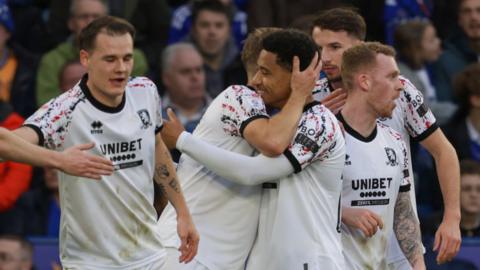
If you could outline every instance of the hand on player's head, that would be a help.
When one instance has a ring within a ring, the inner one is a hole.
[[[180,135],[185,129],[184,127],[171,108],[167,109],[168,120],[164,119],[163,122],[163,127],[161,131],[162,138],[167,147],[171,150],[175,148],[176,148],[176,143]]]
[[[312,92],[315,87],[317,81],[322,67],[321,61],[319,59],[318,53],[315,53],[315,55],[308,67],[302,71],[300,71],[300,61],[298,57],[294,56],[293,60],[291,81],[290,84],[292,90],[292,94],[296,94],[305,97],[312,95]]]
[[[95,155],[87,153],[86,151],[92,149],[95,145],[92,141],[92,143],[83,144],[74,146],[69,148],[62,152],[62,162],[59,168],[61,170],[68,174],[94,179],[100,180],[102,175],[111,175],[113,171],[113,166],[111,161],[105,158]]]

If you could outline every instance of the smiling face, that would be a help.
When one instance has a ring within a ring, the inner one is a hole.
[[[87,84],[93,96],[99,101],[105,105],[112,107],[118,106],[121,102],[125,89],[127,83],[133,67],[133,43],[132,36],[128,33],[120,35],[109,35],[104,32],[101,32],[96,36],[94,48],[89,52],[85,50],[80,50],[80,62],[87,68],[88,76]]]
[[[287,101],[291,91],[290,84],[291,72],[278,64],[276,54],[263,50],[262,50],[257,61],[258,69],[253,78],[251,84],[261,96],[267,106],[268,105],[277,108],[282,108]]]
[[[350,35],[345,31],[340,31],[336,32],[331,30],[323,29],[317,26],[313,28],[312,37],[315,42],[321,51],[321,58],[323,65],[322,70],[330,81],[336,81],[341,79],[341,71],[342,57],[344,52],[355,45],[356,45],[362,42],[358,39]]]
[[[376,65],[369,73],[369,84],[368,103],[375,113],[377,117],[391,117],[393,111],[396,106],[395,101],[399,96],[401,91],[403,90],[403,86],[399,78],[399,71],[394,57],[381,54],[376,55]]]

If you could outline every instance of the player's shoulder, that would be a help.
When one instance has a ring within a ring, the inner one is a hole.
[[[402,99],[406,102],[410,102],[413,100],[422,98],[420,99],[424,100],[422,94],[415,86],[410,80],[403,76],[400,76],[400,80],[403,86],[403,90],[400,99]]]
[[[328,80],[326,77],[325,77],[317,80],[314,88],[312,92],[312,94],[316,100],[320,100],[327,95],[330,94],[331,91]]]
[[[231,85],[227,87],[221,94],[226,95],[231,95],[238,96],[247,95],[258,96],[259,98],[259,95],[254,89],[249,87],[250,86],[242,85]]]
[[[132,90],[145,90],[152,89],[156,90],[157,88],[154,82],[148,78],[147,77],[139,76],[137,77],[130,77],[127,84],[127,89]]]

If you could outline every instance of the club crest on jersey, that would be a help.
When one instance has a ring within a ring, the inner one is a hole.
[[[386,157],[387,155],[387,160],[386,164],[392,166],[396,166],[398,165],[397,156],[395,152],[392,148],[386,147],[385,146]]]
[[[91,124],[91,134],[102,134],[103,132],[102,128],[103,126],[102,122],[98,121],[93,121]]]
[[[141,129],[146,129],[151,126],[152,126],[152,124],[149,113],[146,109],[142,109],[142,110],[137,111],[137,113],[142,123]]]

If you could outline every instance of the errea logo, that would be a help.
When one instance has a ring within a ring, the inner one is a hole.
[[[91,124],[91,134],[101,134],[103,133],[102,126],[103,128],[103,124],[99,121],[93,121]]]

